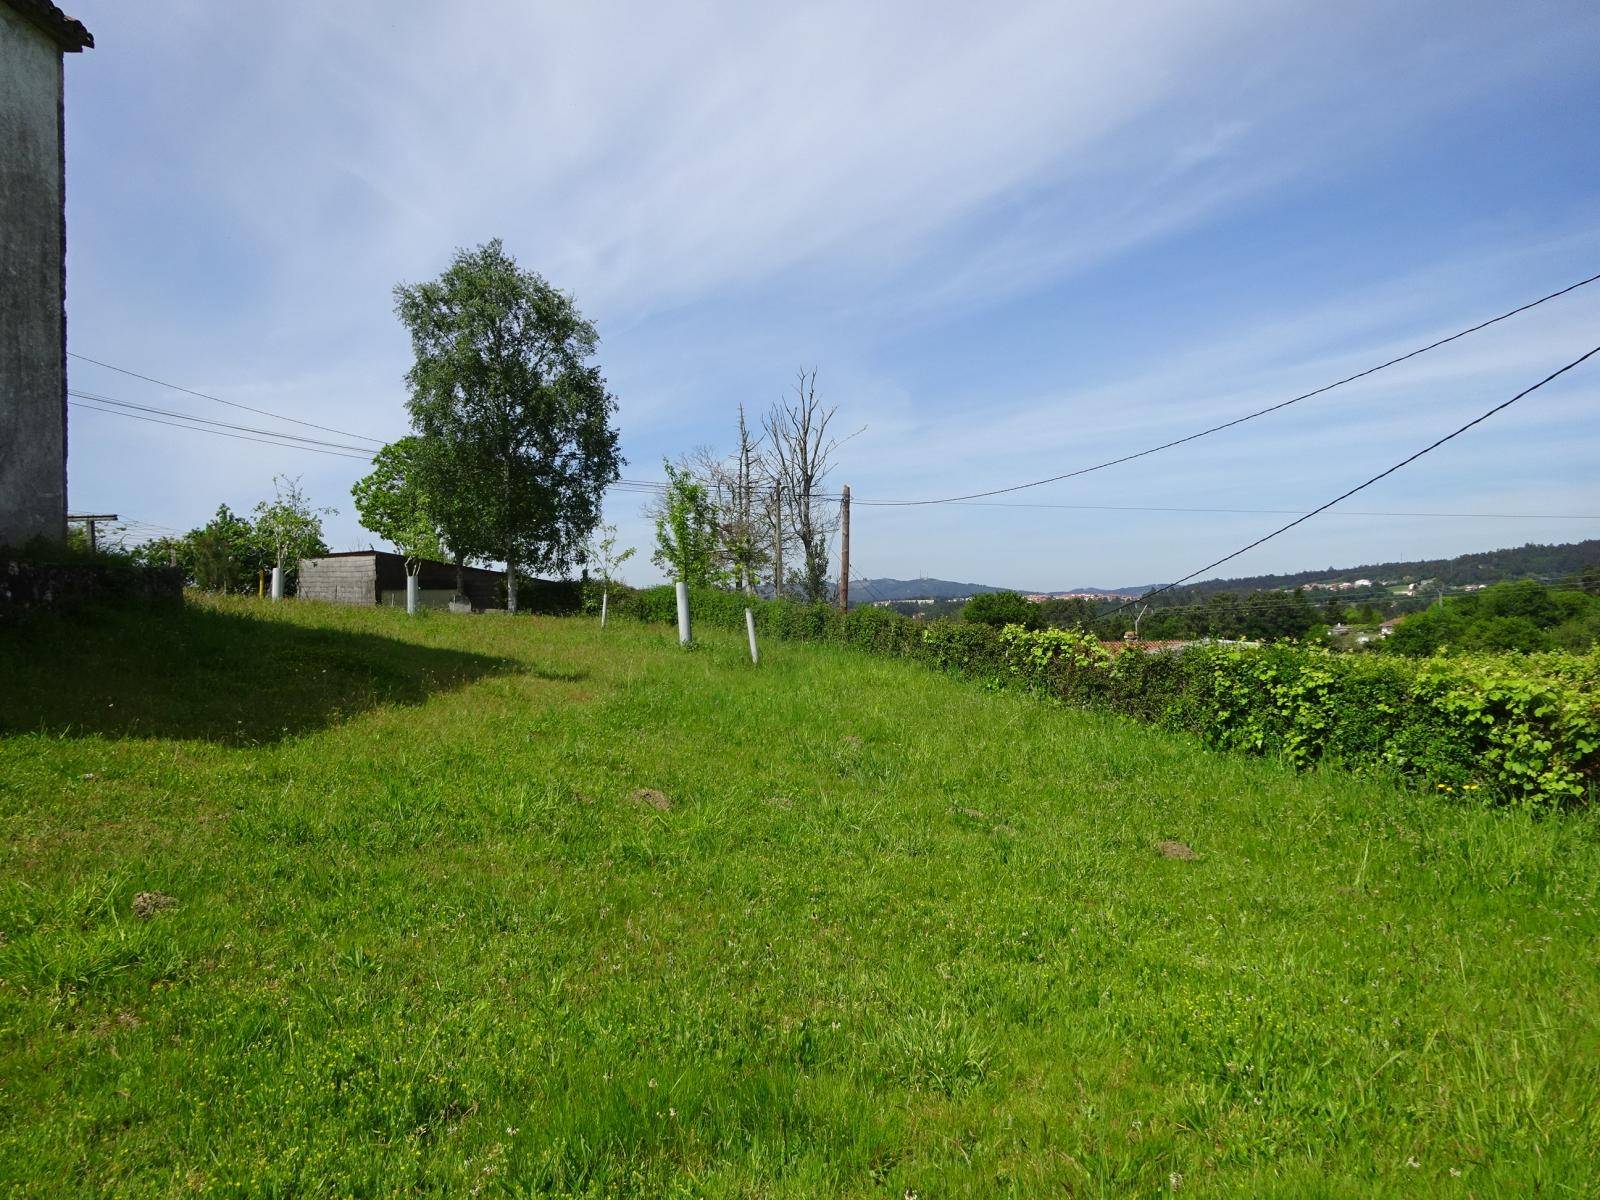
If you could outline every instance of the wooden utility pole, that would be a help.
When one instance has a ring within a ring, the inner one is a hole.
[[[94,554],[97,550],[97,521],[115,521],[119,519],[117,514],[69,514],[67,519],[71,521],[80,520],[85,522],[90,553]]]
[[[848,612],[849,602],[850,501],[850,485],[843,485],[841,497],[841,550],[839,596],[841,612]]]
[[[774,516],[775,526],[774,549],[775,564],[774,587],[774,599],[779,599],[782,595],[784,574],[783,569],[782,495],[782,486],[780,482],[774,484]]]

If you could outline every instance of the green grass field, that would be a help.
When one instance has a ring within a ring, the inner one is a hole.
[[[18,1195],[1110,1196],[1595,1196],[1600,1189],[1600,823],[1590,811],[1541,818],[1479,808],[1329,771],[1303,776],[1112,718],[1065,710],[843,649],[770,643],[758,670],[721,634],[685,654],[667,629],[581,620],[473,618],[192,599],[181,612],[106,612],[0,631],[0,1190]],[[1163,838],[1192,846],[1193,861],[1163,856]]]

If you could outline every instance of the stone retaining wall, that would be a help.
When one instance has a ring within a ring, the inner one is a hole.
[[[178,603],[182,601],[184,578],[182,569],[167,567],[143,567],[125,563],[50,563],[0,556],[0,625],[15,623],[34,612],[44,610],[61,611],[102,602]]]

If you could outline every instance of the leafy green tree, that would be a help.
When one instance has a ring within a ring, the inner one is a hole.
[[[1317,614],[1301,590],[1297,589],[1292,593],[1272,590],[1255,591],[1249,594],[1244,601],[1242,616],[1242,632],[1247,636],[1263,640],[1281,640],[1302,638],[1317,621]]]
[[[473,250],[458,250],[446,271],[435,281],[395,288],[396,313],[411,335],[415,363],[407,374],[413,427],[423,440],[419,484],[434,503],[434,517],[458,564],[473,558],[501,558],[508,570],[508,607],[515,611],[518,567],[564,573],[577,558],[599,518],[603,490],[617,478],[621,462],[612,421],[616,406],[593,359],[599,336],[571,299],[534,272],[521,269],[496,239]]]
[[[394,545],[398,553],[405,557],[408,573],[416,575],[424,559],[438,559],[445,553],[438,523],[433,514],[436,507],[423,486],[422,456],[427,449],[421,439],[409,435],[385,446],[374,457],[373,470],[353,486],[352,493],[358,516],[363,526]]]
[[[275,495],[274,500],[258,502],[254,509],[254,531],[260,557],[283,572],[286,590],[291,590],[297,578],[299,560],[329,553],[322,533],[322,517],[337,514],[334,508],[312,506],[297,477],[274,476]]]
[[[664,460],[663,465],[668,478],[668,486],[656,517],[657,546],[651,561],[675,580],[694,586],[704,586],[725,583],[729,576],[720,565],[716,512],[705,485],[689,471]]]
[[[1095,613],[1094,602],[1082,597],[1054,598],[1040,602],[1038,606],[1038,613],[1041,625],[1045,627],[1066,629],[1073,628],[1086,629],[1092,625]]]
[[[190,568],[195,585],[203,589],[221,592],[253,591],[256,573],[263,563],[260,539],[250,521],[231,512],[224,503],[206,525],[190,532],[184,539],[188,544]]]
[[[1496,584],[1477,592],[1445,600],[1424,611],[1407,616],[1381,646],[1387,652],[1415,656],[1433,654],[1443,649],[1530,652],[1561,648],[1581,651],[1600,642],[1600,598],[1578,590],[1552,589],[1534,580]]]
[[[1031,629],[1040,627],[1039,607],[1012,590],[978,594],[967,602],[962,610],[962,619],[968,622],[985,624],[997,627],[1014,624]]]
[[[1204,634],[1216,638],[1239,638],[1244,631],[1244,619],[1240,599],[1236,594],[1229,592],[1212,593],[1204,602],[1203,617]]]

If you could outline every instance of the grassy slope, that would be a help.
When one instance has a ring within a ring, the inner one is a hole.
[[[0,634],[0,1191],[385,1195],[402,1190],[675,1195],[1122,1195],[1180,1188],[1184,1195],[1590,1195],[1600,1146],[1600,834],[1591,813],[1544,820],[1465,807],[1332,773],[1299,778],[1269,763],[1203,753],[1189,742],[844,651],[773,643],[755,671],[730,639],[681,654],[665,630],[574,621],[471,619],[234,602],[190,604],[181,615],[106,614]],[[170,893],[178,906],[141,922],[130,900],[144,889]],[[1170,836],[1193,844],[1198,861],[1167,861],[1151,845]],[[665,813],[629,802],[640,786],[672,797]]]

